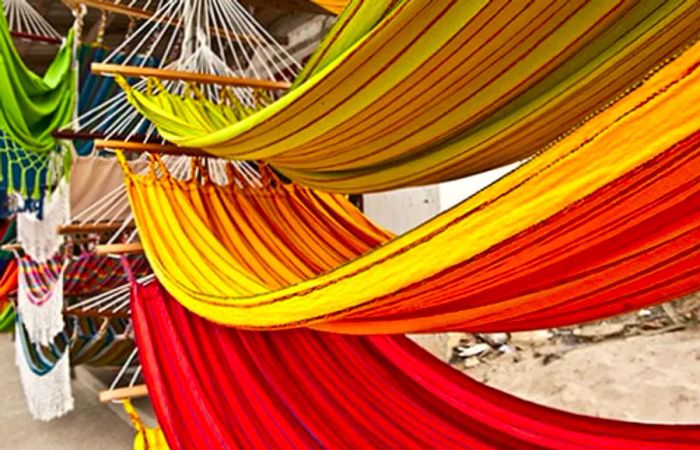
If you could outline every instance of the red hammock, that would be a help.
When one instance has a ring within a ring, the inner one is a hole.
[[[213,324],[185,310],[157,284],[134,287],[132,309],[139,354],[155,411],[172,449],[287,448],[516,448],[674,449],[700,447],[700,426],[644,425],[581,416],[539,406],[482,385],[447,366],[403,336],[347,336],[304,330],[269,332],[242,331]]]

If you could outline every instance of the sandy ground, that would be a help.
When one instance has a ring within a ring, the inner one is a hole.
[[[33,421],[27,410],[14,361],[14,347],[8,334],[1,334],[0,342],[0,450],[127,450],[133,445],[134,432],[130,426],[105,406],[98,403],[95,393],[78,382],[73,382],[73,392],[75,399],[75,410],[63,418],[47,423]]]
[[[655,335],[628,337],[570,347],[546,344],[535,348],[522,345],[523,351],[513,354],[507,354],[465,370],[470,375],[492,386],[537,403],[588,415],[644,422],[700,423],[700,326],[682,331]]]

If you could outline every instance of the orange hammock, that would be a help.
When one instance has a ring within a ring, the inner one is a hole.
[[[316,192],[294,185],[254,189],[217,186],[210,182],[181,181],[168,177],[128,175],[127,183],[132,207],[146,255],[158,279],[177,300],[193,312],[218,323],[250,329],[275,329],[305,326],[321,330],[361,334],[464,330],[476,331],[537,329],[591,320],[667,300],[700,289],[700,137],[697,120],[700,110],[700,46],[695,47],[586,125],[510,175],[461,204],[401,237],[392,239],[361,216],[342,197]],[[279,260],[313,262],[328,271],[317,276],[300,264],[280,265]],[[319,240],[338,250],[332,260],[317,250]],[[270,274],[264,278],[253,275],[260,270]],[[353,248],[353,241],[361,241],[365,247]]]

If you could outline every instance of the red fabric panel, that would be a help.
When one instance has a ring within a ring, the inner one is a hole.
[[[483,385],[448,367],[402,336],[348,336],[304,330],[253,332],[218,326],[188,312],[156,284],[135,287],[132,308],[139,353],[154,408],[172,449],[286,448],[516,448],[673,449],[700,447],[700,426],[643,425],[580,416],[532,404]]]

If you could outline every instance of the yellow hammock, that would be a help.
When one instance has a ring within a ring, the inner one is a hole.
[[[278,101],[240,121],[225,121],[225,108],[200,99],[183,98],[163,92],[151,94],[128,89],[130,102],[156,126],[165,139],[179,146],[199,148],[223,158],[267,161],[289,178],[309,187],[338,192],[367,192],[442,181],[494,168],[532,155],[639,80],[645,73],[695,37],[700,16],[700,3],[691,1],[588,2],[540,1],[489,2],[469,0],[442,2],[378,0],[352,3],[295,88]]]
[[[169,450],[169,447],[162,431],[160,427],[153,428],[149,428],[144,425],[130,400],[127,399],[123,401],[123,406],[126,412],[129,416],[133,425],[137,432],[134,441],[133,450]]]
[[[449,315],[432,318],[429,324],[399,323],[393,328],[385,324],[357,328],[337,326],[331,322],[348,311],[358,311],[378,300],[395,294],[468,261],[523,231],[531,229],[571,207],[624,175],[632,173],[698,131],[697,118],[700,113],[700,45],[695,45],[625,97],[586,123],[573,133],[505,178],[427,223],[331,271],[295,284],[273,289],[253,277],[243,258],[232,257],[231,252],[238,248],[258,253],[258,260],[267,261],[264,248],[252,247],[241,235],[269,230],[269,223],[250,224],[251,231],[231,230],[223,243],[211,228],[225,226],[228,205],[242,201],[244,194],[233,199],[218,199],[222,191],[211,185],[206,189],[167,177],[127,175],[127,187],[135,218],[146,254],[157,277],[176,299],[193,312],[217,323],[248,328],[271,328],[301,326],[356,332],[399,332],[449,328],[455,319]],[[300,195],[312,195],[326,206],[340,198],[291,185],[282,189],[301,190]],[[327,215],[335,221],[351,213],[339,207],[325,206]],[[425,307],[408,303],[392,305],[396,309]],[[513,299],[510,306],[527,305],[528,298]],[[368,225],[357,227],[367,233],[382,233]],[[271,272],[281,274],[284,268],[274,267]],[[698,171],[694,165],[686,167],[685,171]],[[246,213],[256,218],[254,209],[249,208]],[[437,295],[430,301],[442,301]]]

